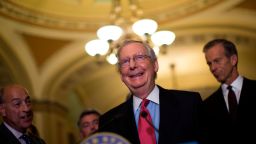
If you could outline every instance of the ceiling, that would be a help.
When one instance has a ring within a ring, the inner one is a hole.
[[[96,31],[100,26],[111,23],[109,16],[112,4],[110,0],[21,0],[0,0],[0,7],[0,84],[3,85],[7,83],[14,82],[21,83],[28,87],[32,94],[34,99],[39,100],[56,102],[68,108],[73,109],[77,113],[82,109],[91,107],[96,108],[103,112],[119,104],[126,99],[129,90],[123,85],[115,66],[111,65],[106,62],[100,62],[95,58],[88,56],[84,51],[84,44],[90,40],[96,38]],[[160,68],[158,74],[157,83],[166,88],[173,88],[199,91],[204,99],[219,85],[211,75],[205,62],[202,50],[203,45],[208,41],[215,37],[227,38],[233,41],[237,44],[239,53],[239,71],[250,78],[256,79],[256,2],[253,0],[186,0],[138,0],[139,6],[143,12],[142,17],[154,19],[158,22],[159,28],[173,31],[176,35],[176,41],[167,49],[167,54],[159,56],[159,60]],[[128,20],[131,15],[128,0],[120,0],[123,9],[122,16]],[[170,65],[174,65],[173,70]]]

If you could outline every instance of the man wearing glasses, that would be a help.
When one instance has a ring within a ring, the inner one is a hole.
[[[163,88],[155,83],[156,78],[159,65],[155,54],[152,48],[147,44],[140,41],[135,41],[131,40],[123,43],[118,50],[117,56],[119,61],[118,68],[122,80],[130,91],[131,95],[127,101],[107,112],[100,117],[99,131],[112,132],[122,136],[134,144],[145,143],[145,144],[168,143],[168,144],[177,143],[190,142],[195,143],[199,142],[198,136],[199,132],[198,126],[199,122],[200,109],[202,101],[199,93],[193,92],[174,90],[168,90]]]
[[[79,119],[77,123],[78,127],[79,127],[80,135],[81,138],[84,139],[96,132],[98,129],[100,113],[97,111],[93,109],[88,109],[84,111],[80,114],[80,115]]]

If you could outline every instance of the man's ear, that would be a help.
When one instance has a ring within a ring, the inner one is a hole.
[[[231,61],[232,65],[236,65],[238,61],[238,59],[237,55],[232,55],[231,57]]]
[[[154,65],[154,71],[157,72],[158,72],[159,67],[158,62],[158,60],[155,60]]]
[[[0,104],[0,112],[1,116],[6,116],[5,107],[5,105],[4,104]]]

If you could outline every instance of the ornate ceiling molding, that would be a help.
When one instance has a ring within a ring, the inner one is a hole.
[[[99,19],[102,17],[96,17],[92,19],[84,18],[79,18],[74,16],[69,17],[48,13],[47,14],[43,12],[30,9],[26,7],[22,6],[17,2],[12,1],[8,0],[0,0],[0,15],[25,23],[44,27],[51,28],[67,30],[91,31],[92,32],[102,25],[109,23],[111,21],[106,21],[106,19]],[[182,18],[196,13],[222,2],[221,0],[213,0],[209,1],[201,0],[188,0],[183,2],[172,2],[175,4],[169,4],[164,8],[159,9],[155,9],[144,11],[144,16],[152,18],[156,20],[161,24],[162,23],[168,22]],[[105,13],[100,15],[106,15]]]
[[[177,5],[173,5],[172,7],[163,8],[156,13],[155,11],[145,14],[146,17],[151,17],[157,21],[161,24],[162,23],[168,22],[172,22],[175,20],[179,19],[192,15],[208,8],[211,7],[215,6],[215,5],[220,3],[224,1],[218,0],[208,0],[210,1],[202,0],[195,0],[193,1],[187,1],[176,6]]]
[[[84,21],[77,19],[71,19],[73,20],[64,17],[49,15],[45,14],[41,12],[31,10],[18,5],[7,0],[1,0],[0,3],[0,15],[2,15],[6,17],[11,18],[17,21],[19,21],[30,24],[35,25],[51,28],[67,30],[91,30],[93,31],[101,25],[105,24],[105,23],[90,21]]]

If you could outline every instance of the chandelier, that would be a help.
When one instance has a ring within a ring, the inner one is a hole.
[[[141,16],[143,13],[140,7],[139,8],[138,0],[129,0],[129,10],[130,14],[128,18],[123,16],[122,14],[125,6],[122,5],[121,0],[112,0],[112,9],[110,13],[111,24],[100,27],[97,31],[97,38],[86,43],[85,46],[85,51],[91,56],[100,57],[104,57],[111,64],[116,64],[118,60],[117,59],[116,54],[119,46],[123,41],[128,39],[141,40],[150,44],[158,56],[158,52],[166,53],[166,48],[173,42],[175,38],[175,34],[171,31],[163,30],[157,31],[158,26],[157,22],[151,19],[141,18]]]

